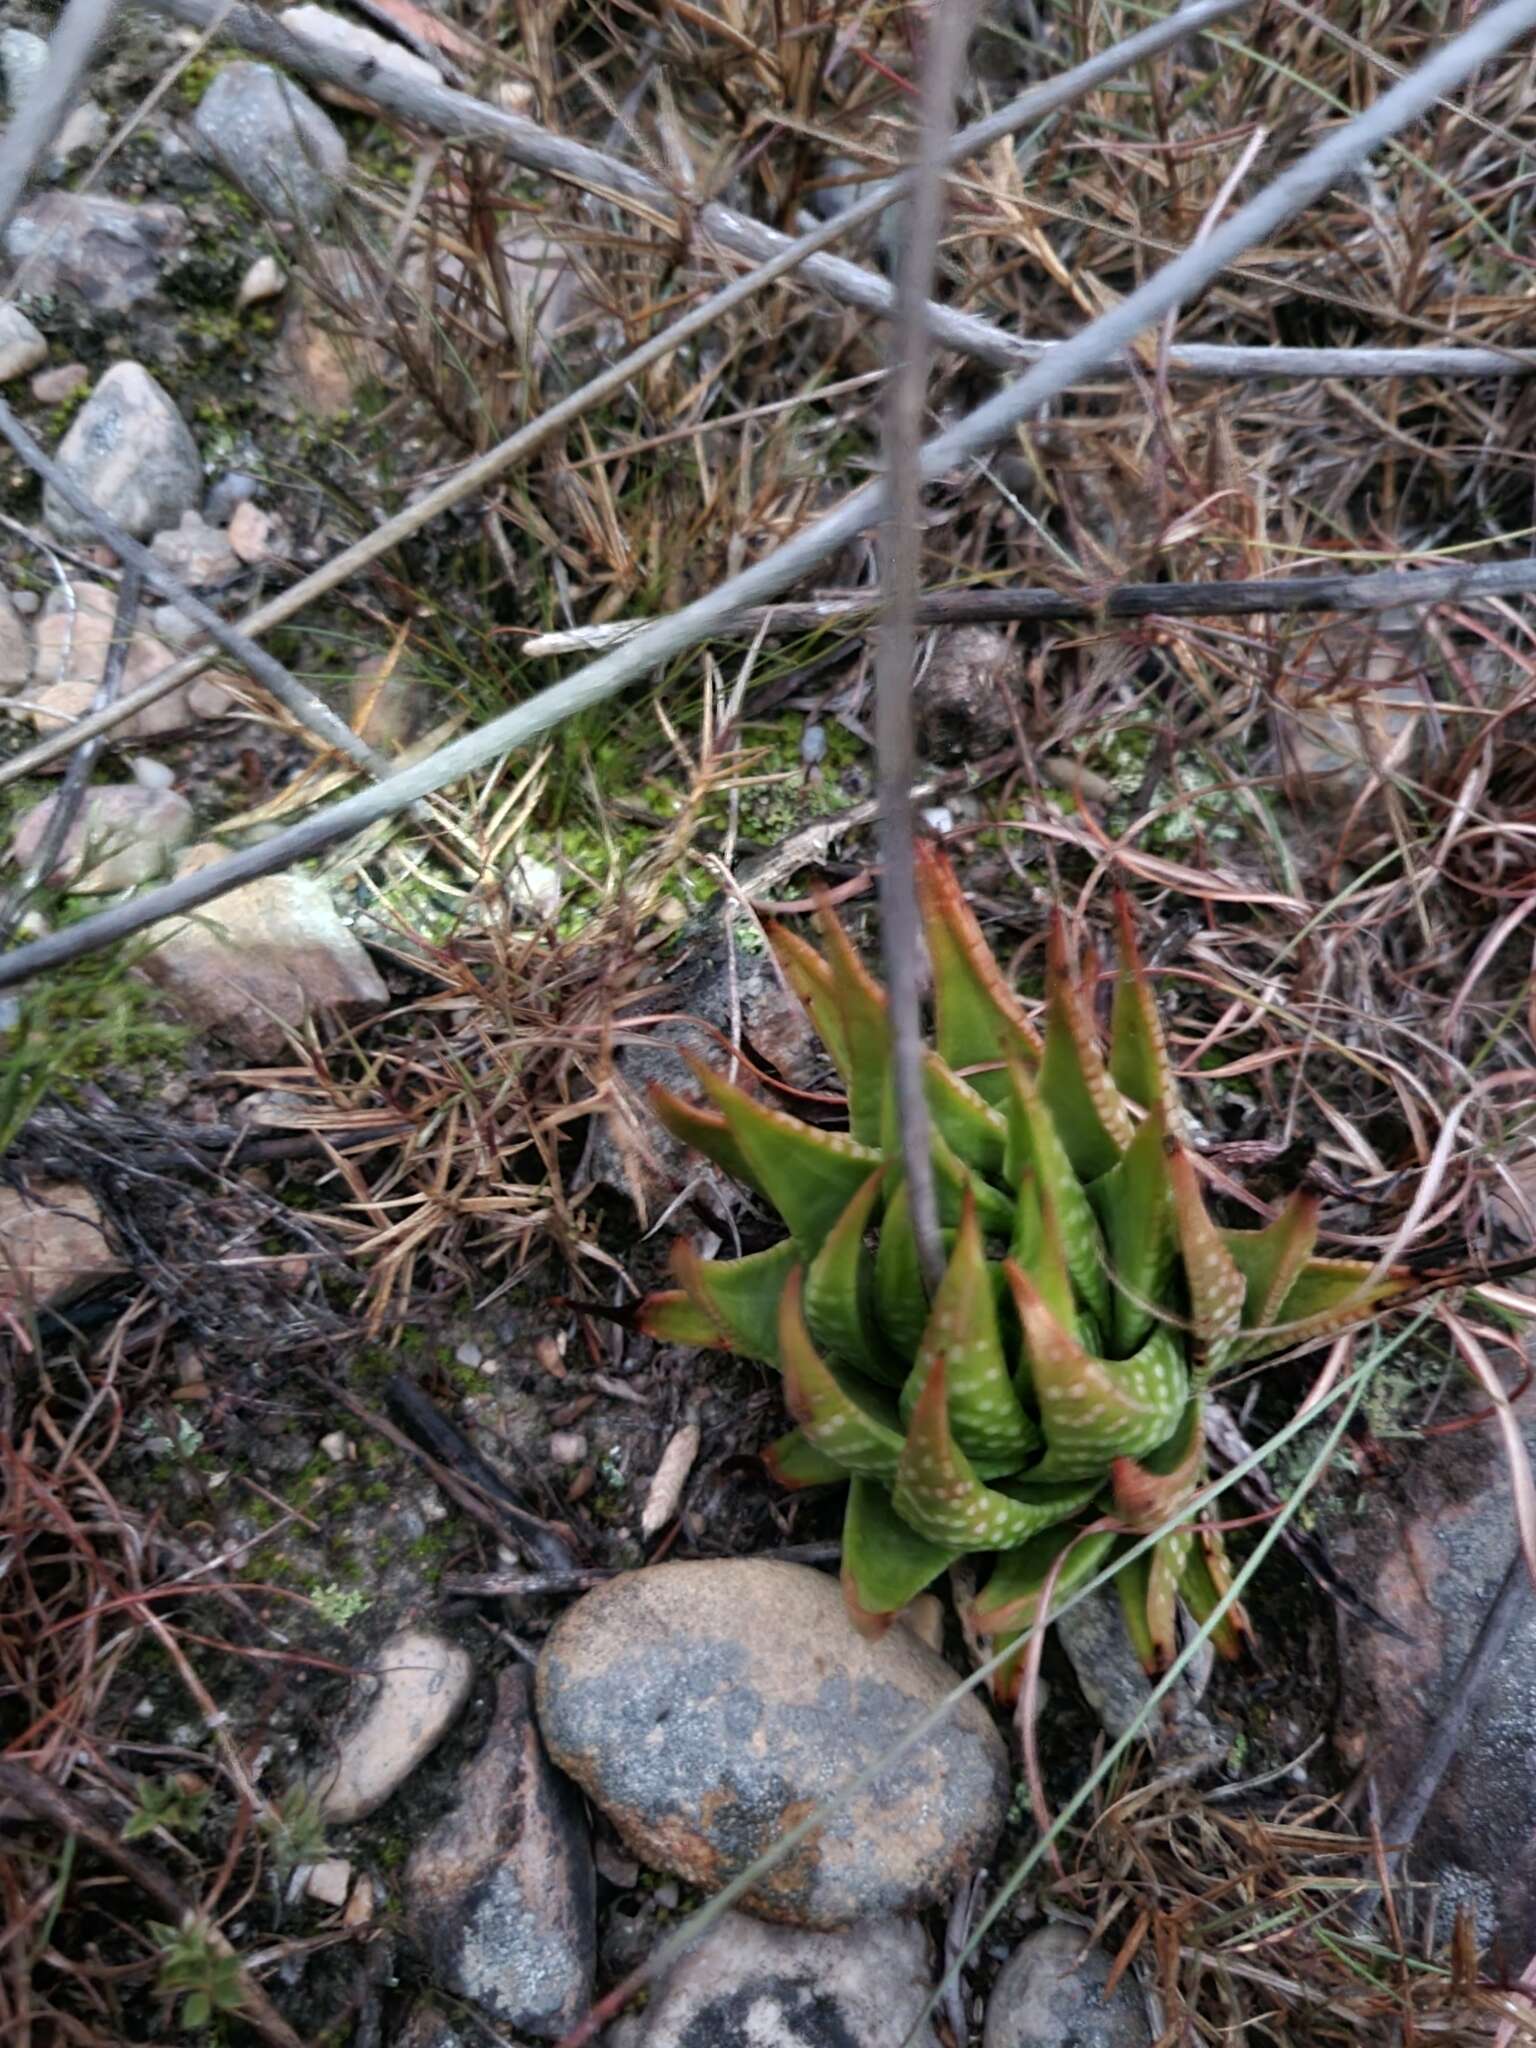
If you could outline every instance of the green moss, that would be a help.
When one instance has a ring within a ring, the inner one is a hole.
[[[22,990],[13,1024],[0,1024],[0,1156],[7,1150],[34,1109],[49,1095],[73,1100],[88,1083],[108,1075],[144,1079],[176,1064],[189,1036],[185,1028],[162,1015],[153,992],[130,971],[144,949],[136,947],[86,957],[32,983]]]

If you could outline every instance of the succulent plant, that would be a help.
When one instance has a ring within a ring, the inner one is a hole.
[[[672,1252],[676,1287],[641,1304],[640,1326],[662,1339],[718,1347],[779,1366],[795,1428],[768,1450],[768,1466],[787,1487],[848,1482],[841,1575],[852,1618],[873,1633],[960,1558],[988,1552],[994,1560],[968,1615],[977,1633],[1005,1649],[1033,1625],[1046,1590],[1061,1598],[1191,1503],[1204,1477],[1203,1402],[1213,1372],[1347,1327],[1414,1289],[1418,1275],[1316,1256],[1317,1201],[1301,1192],[1264,1228],[1230,1229],[1213,1222],[1184,1132],[1163,1028],[1124,904],[1107,1045],[1100,1041],[1093,978],[1074,971],[1060,918],[1050,928],[1042,1032],[1008,985],[946,860],[924,846],[917,876],[934,992],[934,1046],[923,1055],[946,1269],[930,1301],[924,1286],[895,1125],[886,998],[832,913],[819,912],[823,951],[783,928],[770,934],[786,977],[805,1005],[846,1090],[846,1129],[825,1128],[694,1063],[704,1102],[653,1091],[665,1125],[773,1206],[790,1232],[782,1243],[734,1260],[707,1260],[685,1241]],[[1131,1638],[1148,1669],[1163,1668],[1175,1652],[1178,1603],[1207,1619],[1231,1582],[1220,1532],[1195,1510],[1115,1575]],[[1236,1656],[1248,1624],[1234,1605],[1213,1631],[1218,1649]]]

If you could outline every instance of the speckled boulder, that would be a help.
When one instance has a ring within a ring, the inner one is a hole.
[[[867,1642],[848,1623],[837,1580],[803,1568],[760,1560],[672,1563],[621,1576],[579,1600],[552,1632],[538,1670],[537,1705],[545,1740],[555,1762],[582,1785],[642,1860],[712,1891],[729,1881],[850,1779],[876,1763],[955,1687],[956,1674],[903,1628]],[[1007,1752],[984,1704],[968,1694],[927,1734],[786,1857],[742,1902],[762,1917],[812,1928],[832,1929],[869,1915],[916,1910],[942,1898],[991,1852],[1004,1817],[1009,1787]]]

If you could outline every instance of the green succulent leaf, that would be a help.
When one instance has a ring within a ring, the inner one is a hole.
[[[672,1272],[694,1313],[714,1329],[715,1337],[702,1340],[775,1366],[779,1365],[778,1330],[781,1298],[787,1281],[800,1261],[794,1241],[787,1240],[762,1252],[727,1261],[705,1260],[687,1240],[678,1240],[671,1254]],[[653,1311],[648,1304],[642,1324],[653,1337],[663,1334],[651,1322]]]
[[[1066,1552],[1053,1588],[1053,1603],[1062,1601],[1083,1586],[1102,1569],[1119,1540],[1114,1530],[1093,1530],[1079,1535],[1069,1550],[1060,1531],[1039,1535],[1000,1557],[990,1577],[972,1605],[972,1620],[981,1635],[1023,1633],[1034,1625],[1046,1584],[1053,1568]]]
[[[723,1115],[687,1101],[659,1083],[652,1083],[648,1091],[650,1103],[659,1122],[677,1139],[702,1154],[723,1171],[761,1194],[766,1193],[732,1134]]]
[[[1300,1273],[1311,1258],[1318,1234],[1318,1198],[1308,1191],[1298,1189],[1281,1213],[1261,1230],[1226,1230],[1222,1234],[1226,1247],[1245,1280],[1245,1299],[1241,1322],[1242,1329],[1264,1331],[1279,1320],[1280,1309]]]
[[[1177,1138],[1168,1137],[1164,1147],[1173,1218],[1189,1301],[1191,1362],[1198,1381],[1223,1364],[1241,1320],[1247,1292],[1246,1279],[1209,1215],[1190,1155]]]
[[[773,1441],[762,1453],[763,1461],[773,1478],[787,1489],[798,1490],[816,1486],[847,1483],[849,1476],[847,1469],[825,1453],[817,1449],[798,1428]]]
[[[1082,1504],[1082,1492],[1056,1486],[1016,1488],[1006,1493],[985,1486],[954,1438],[949,1424],[945,1362],[940,1358],[933,1363],[910,1419],[892,1493],[895,1510],[908,1525],[931,1542],[959,1549],[996,1549],[1012,1547]]]
[[[1204,1628],[1210,1621],[1219,1603],[1231,1589],[1232,1574],[1220,1531],[1203,1521],[1196,1524],[1180,1580],[1179,1591],[1197,1626]],[[1238,1659],[1251,1632],[1249,1621],[1240,1603],[1236,1603],[1211,1630],[1210,1639],[1217,1653],[1230,1660]]]
[[[1107,1243],[1113,1301],[1108,1327],[1113,1348],[1122,1357],[1140,1345],[1154,1325],[1159,1309],[1168,1306],[1176,1249],[1171,1186],[1166,1167],[1165,1128],[1160,1110],[1148,1113],[1120,1163],[1093,1186],[1093,1195]]]
[[[1114,1580],[1132,1645],[1148,1674],[1156,1675],[1167,1669],[1177,1652],[1177,1612],[1180,1582],[1190,1551],[1193,1532],[1187,1525],[1171,1531],[1148,1551],[1127,1559]]]
[[[882,1338],[876,1312],[874,1261],[865,1243],[888,1169],[883,1165],[874,1171],[848,1204],[807,1271],[804,1306],[806,1322],[815,1344],[830,1356],[891,1385],[900,1385],[906,1372],[900,1356],[892,1352]]]
[[[780,1299],[779,1346],[787,1404],[806,1441],[850,1473],[892,1479],[905,1447],[894,1400],[882,1389],[826,1362],[816,1350],[805,1324],[802,1309],[802,1274],[798,1266],[791,1274]]]
[[[993,1285],[973,1198],[967,1198],[946,1270],[932,1301],[914,1365],[901,1394],[901,1415],[908,1426],[930,1373],[942,1362],[947,1372],[949,1426],[967,1456],[995,1471],[1017,1471],[1029,1453],[1040,1447],[1040,1431],[1021,1407],[1005,1357]]]
[[[1091,1202],[1072,1165],[1054,1119],[1031,1075],[1015,1062],[1009,1068],[1008,1178],[1020,1188],[1025,1174],[1032,1174],[1037,1192],[1036,1215],[1047,1200],[1054,1214],[1071,1280],[1101,1328],[1109,1324],[1111,1313],[1110,1281],[1103,1234]],[[1021,1222],[1027,1230],[1034,1220],[1022,1198],[1017,1205],[1016,1233]],[[1013,1254],[1020,1264],[1029,1265],[1015,1234]]]
[[[958,1077],[938,1056],[930,1052],[925,1059],[925,1093],[934,1128],[961,1162],[983,1175],[996,1179],[1002,1176],[1008,1133],[1007,1121],[974,1087]]]
[[[1010,1056],[1034,1066],[1041,1055],[1041,1041],[1013,991],[1009,988],[948,863],[931,847],[921,843],[917,850],[917,884],[926,944],[933,975],[938,1058],[955,1072],[980,1067],[995,1070],[967,1076],[978,1093],[995,1106],[1006,1100],[1006,1077],[998,1064]]]
[[[1107,1071],[1091,1013],[1073,977],[1067,956],[1065,928],[1058,914],[1052,919],[1047,958],[1051,973],[1044,1047],[1038,1085],[1076,1172],[1084,1182],[1096,1179],[1114,1167],[1134,1136],[1131,1119]]]
[[[882,1162],[880,1153],[844,1133],[818,1129],[750,1097],[734,1085],[700,1067],[699,1078],[759,1185],[785,1220],[805,1259],[812,1259],[867,1178]]]
[[[1128,899],[1122,894],[1117,900],[1121,960],[1111,1014],[1109,1073],[1121,1095],[1146,1110],[1161,1109],[1169,1130],[1178,1130],[1179,1105],[1174,1075],[1155,998],[1139,955]]]
[[[1136,1458],[1162,1445],[1180,1422],[1189,1394],[1189,1376],[1178,1341],[1170,1330],[1158,1326],[1132,1358],[1116,1361],[1093,1357],[1055,1320],[1030,1278],[1011,1261],[1005,1267],[1018,1309],[1048,1449],[1035,1474],[1056,1481],[1105,1474],[1116,1457]]]
[[[855,1477],[850,1487],[842,1534],[842,1579],[854,1619],[872,1634],[942,1574],[962,1553],[961,1547],[932,1543],[919,1534],[897,1513],[887,1489],[871,1480]]]
[[[818,924],[824,938],[831,988],[850,1062],[847,1080],[851,1134],[865,1144],[879,1144],[889,1065],[889,1028],[885,993],[867,972],[838,920],[825,907],[818,912]]]
[[[1420,1277],[1405,1269],[1390,1269],[1382,1276],[1368,1261],[1311,1259],[1302,1267],[1284,1299],[1279,1313],[1268,1332],[1246,1339],[1233,1348],[1233,1357],[1243,1358],[1285,1350],[1334,1335],[1374,1317],[1397,1300],[1418,1290]]]

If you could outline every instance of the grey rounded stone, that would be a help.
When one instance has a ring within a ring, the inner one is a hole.
[[[203,516],[212,525],[225,527],[239,505],[257,497],[262,486],[255,476],[233,469],[222,474],[209,489],[203,508]]]
[[[140,540],[178,524],[184,512],[198,505],[203,472],[196,442],[169,396],[140,364],[124,361],[107,370],[73,422],[56,454],[59,465],[96,506]],[[44,516],[55,535],[69,543],[85,546],[97,538],[94,528],[50,484],[44,491]]]
[[[976,760],[1009,744],[1015,735],[1011,708],[1023,681],[1021,653],[1004,634],[988,626],[967,626],[940,630],[927,663],[913,689],[913,709],[919,743],[928,759],[944,762]]]
[[[582,1785],[641,1859],[712,1891],[733,1878],[856,1775],[875,1765],[958,1685],[954,1672],[903,1628],[870,1642],[852,1629],[836,1580],[806,1569],[759,1559],[672,1563],[621,1576],[584,1597],[556,1624],[538,1669],[538,1710],[553,1759]],[[1006,1748],[979,1698],[967,1693],[942,1720],[795,1848],[751,1892],[744,1904],[764,1918],[827,1930],[876,1914],[917,1910],[943,1897],[991,1852],[1005,1816],[1010,1778]]]
[[[44,337],[17,305],[0,299],[0,383],[5,383],[34,370],[46,360],[48,349]]]
[[[919,1924],[893,1918],[866,1921],[844,1932],[813,1932],[766,1924],[727,1912],[653,1987],[650,2003],[629,2034],[635,2048],[935,2048],[936,2037],[924,2016],[931,1992],[927,1942]]]
[[[0,71],[3,75],[5,104],[11,112],[18,112],[39,80],[47,62],[48,46],[42,37],[20,28],[7,28],[0,32]]]
[[[200,144],[227,176],[273,217],[320,227],[335,209],[347,171],[347,151],[342,136],[330,118],[302,89],[270,66],[244,61],[227,64],[217,75],[199,103],[193,125]]]
[[[1153,2038],[1142,1997],[1132,1976],[1124,1976],[1107,1999],[1103,1994],[1112,1968],[1111,1959],[1076,1927],[1052,1922],[1026,1937],[1015,1949],[995,1983],[986,2014],[982,2048],[1149,2048]]]

